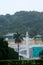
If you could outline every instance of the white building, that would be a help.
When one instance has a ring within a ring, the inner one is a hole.
[[[29,32],[26,32],[25,43],[26,44],[23,44],[19,45],[19,58],[24,59],[39,59],[39,54],[43,48],[43,43],[42,45],[39,41],[39,44],[32,44],[32,41],[31,43],[29,42],[33,40],[34,39],[29,38],[28,33]],[[18,52],[18,45],[14,43],[14,39],[7,39],[8,41],[9,44],[10,42],[9,47],[16,49],[14,50]],[[10,36],[11,36],[11,35],[10,34]],[[33,41],[33,42],[34,42],[35,41]]]

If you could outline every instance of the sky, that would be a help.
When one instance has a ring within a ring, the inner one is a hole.
[[[15,12],[22,11],[36,11],[43,12],[43,0],[0,0],[0,14],[14,14]]]

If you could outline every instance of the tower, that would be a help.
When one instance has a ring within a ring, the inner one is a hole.
[[[27,58],[29,58],[29,49],[30,39],[27,31],[26,33],[26,46]]]

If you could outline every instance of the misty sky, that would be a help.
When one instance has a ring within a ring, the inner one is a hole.
[[[41,12],[42,11],[43,13],[43,0],[0,0],[0,14],[13,14],[18,11],[40,11]]]

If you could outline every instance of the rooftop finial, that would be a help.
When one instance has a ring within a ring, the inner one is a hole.
[[[28,32],[26,32],[26,36],[28,36]]]

